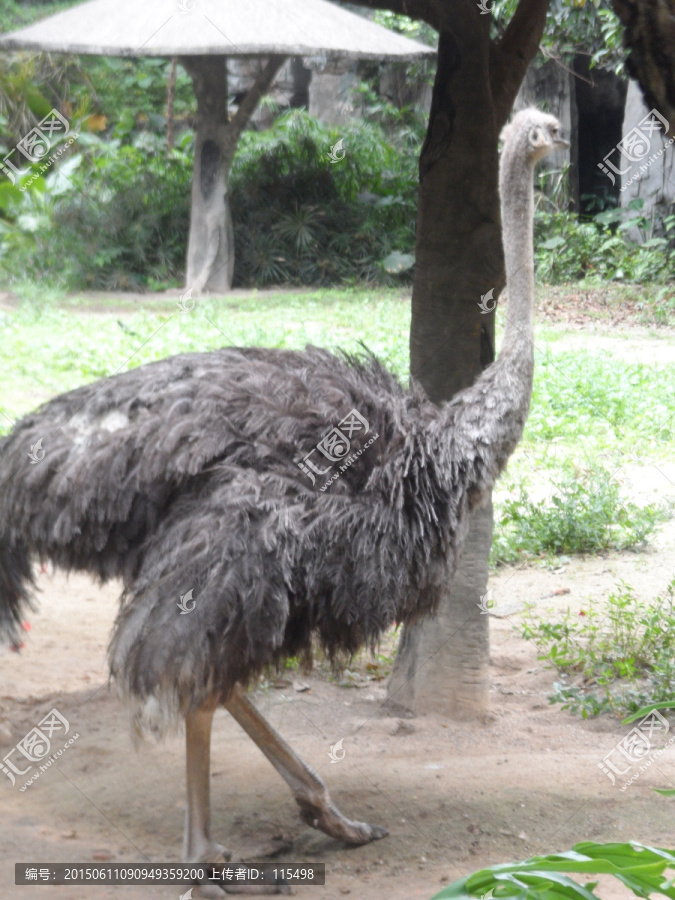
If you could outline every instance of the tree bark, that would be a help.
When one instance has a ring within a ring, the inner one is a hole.
[[[456,575],[442,600],[438,614],[434,618],[404,629],[388,689],[389,701],[419,713],[435,712],[454,718],[482,717],[488,710],[489,616],[478,614],[477,602],[485,591],[488,577],[487,555],[492,541],[492,504],[474,513],[464,551]]]
[[[234,262],[231,219],[228,200],[227,178],[230,166],[227,159],[228,98],[226,57],[221,56],[183,58],[181,62],[191,77],[197,101],[197,116],[195,136],[190,226],[187,261],[186,288],[196,292],[203,291],[226,292],[231,288]]]
[[[613,0],[612,7],[625,28],[623,42],[628,52],[626,67],[629,73],[640,84],[647,107],[658,110],[669,123],[668,133],[675,138],[675,0]]]
[[[197,101],[197,117],[195,137],[190,226],[186,273],[186,288],[191,291],[224,293],[231,289],[234,266],[234,236],[228,197],[228,179],[238,140],[263,94],[267,91],[284,60],[282,56],[271,57],[242,101],[235,116],[229,121],[226,57],[222,56],[182,57],[181,62],[191,78]]]
[[[454,0],[443,5],[436,74],[428,130],[420,159],[420,183],[410,345],[412,378],[420,381],[432,401],[443,402],[471,383],[494,358],[494,316],[482,314],[478,304],[484,294],[493,289],[495,299],[505,285],[498,187],[498,137],[543,31],[548,0],[523,0],[499,45],[489,39],[489,18],[480,15],[473,0]],[[463,554],[454,579],[443,589],[437,616],[404,629],[388,690],[390,701],[418,712],[433,711],[455,717],[484,716],[488,708],[489,621],[477,605],[487,588],[487,561],[492,539],[492,506],[474,513]],[[426,21],[439,15],[439,3],[434,3]]]

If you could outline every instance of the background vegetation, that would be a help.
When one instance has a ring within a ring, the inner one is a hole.
[[[70,289],[161,289],[182,284],[189,218],[189,193],[192,169],[194,100],[188,75],[177,66],[174,116],[177,139],[171,150],[167,146],[166,102],[170,60],[69,57],[11,53],[0,75],[0,154],[4,155],[53,105],[67,115],[78,138],[49,172],[29,184],[30,173],[16,186],[0,175],[0,261],[6,285],[30,275]],[[378,96],[380,68],[364,63],[354,101],[361,115],[352,125],[329,129],[302,111],[281,112],[270,130],[245,132],[232,171],[231,198],[236,240],[235,284],[246,286],[280,284],[310,285],[389,284],[410,280],[413,268],[417,193],[417,164],[426,118],[415,106],[395,105]],[[582,279],[635,283],[672,281],[675,271],[675,215],[658,222],[646,221],[636,200],[628,222],[619,210],[601,205],[582,221],[565,204],[565,171],[542,176],[536,219],[536,260],[539,280],[556,284]],[[557,1],[552,4],[543,54],[565,62],[582,45],[596,63],[621,69],[620,27],[604,1],[573,5]],[[0,11],[0,28],[6,31],[71,4],[7,1]],[[381,23],[432,44],[436,37],[430,28],[384,11],[376,16]],[[431,79],[433,64],[424,61],[406,67],[404,84],[413,93]],[[511,14],[514,0],[495,0],[493,28],[500,30]],[[329,151],[340,139],[346,155],[339,163],[331,163]],[[643,242],[630,240],[638,229]]]

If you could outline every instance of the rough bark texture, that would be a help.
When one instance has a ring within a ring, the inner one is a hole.
[[[501,240],[498,182],[498,135],[508,116],[530,59],[535,54],[545,23],[547,0],[523,0],[499,44],[489,40],[489,17],[481,16],[472,0],[455,0],[446,4],[430,3],[426,21],[441,19],[437,70],[427,135],[420,159],[420,185],[410,347],[412,373],[435,403],[446,400],[473,382],[494,357],[494,316],[482,314],[478,302],[492,288],[496,298],[504,286],[504,264]],[[487,669],[489,656],[487,616],[481,615],[478,604],[487,584],[487,562],[492,537],[491,508],[475,513],[464,553],[454,580],[445,586],[438,616],[405,628],[389,687],[390,700],[418,712],[430,710],[457,717],[484,715],[489,706]]]
[[[629,52],[626,66],[631,76],[640,84],[647,106],[658,110],[669,121],[669,135],[675,136],[675,0],[613,0],[613,8],[625,28],[624,45]]]
[[[197,112],[191,206],[191,214],[186,277],[186,287],[193,291],[226,292],[231,288],[234,265],[234,240],[232,222],[228,199],[228,177],[239,137],[263,94],[267,91],[284,60],[281,56],[271,57],[242,101],[235,116],[229,121],[227,100],[228,96],[226,58],[222,56],[182,58],[181,62],[191,77],[197,101]]]

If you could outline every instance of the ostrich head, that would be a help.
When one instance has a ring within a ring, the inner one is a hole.
[[[518,112],[509,124],[504,127],[501,134],[501,138],[505,145],[512,147],[514,152],[521,158],[528,158],[532,164],[554,150],[569,147],[569,142],[563,139],[560,132],[560,124],[556,117],[531,107]]]
[[[506,347],[517,347],[517,353],[524,353],[531,362],[534,291],[533,219],[534,215],[533,169],[536,162],[554,150],[570,146],[560,134],[560,124],[556,118],[535,108],[527,108],[517,113],[502,132],[503,147],[500,162],[500,184],[502,235],[509,302],[509,313],[502,345],[502,353]],[[531,371],[528,375],[529,390],[531,386]]]

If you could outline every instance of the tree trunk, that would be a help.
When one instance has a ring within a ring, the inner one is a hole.
[[[263,94],[267,91],[285,59],[281,56],[271,56],[261,69],[254,83],[240,103],[237,112],[230,122],[228,115],[227,58],[223,56],[183,57],[181,61],[192,80],[197,106],[190,225],[187,261],[186,286],[191,291],[227,292],[231,289],[234,266],[234,234],[228,198],[228,179],[238,140]]]
[[[420,191],[416,246],[416,274],[413,288],[410,348],[412,377],[420,381],[434,403],[450,399],[458,390],[470,385],[494,356],[494,314],[483,315],[478,305],[482,295],[493,289],[496,297],[504,284],[498,188],[497,126],[491,95],[489,72],[489,23],[461,2],[448,8],[446,27],[440,34],[438,62],[426,141],[420,158]],[[491,544],[492,518],[490,509],[475,514],[457,573],[444,592],[437,618],[418,622],[404,630],[388,693],[393,701],[419,712],[434,710],[451,716],[482,715],[488,710],[488,668],[489,652],[487,616],[481,616],[478,604],[487,584],[487,558]]]
[[[658,110],[668,123],[667,132],[675,138],[675,0],[612,0],[613,9],[625,28],[623,43],[628,52],[626,67],[629,73],[640,85],[648,108]]]
[[[492,505],[475,513],[456,576],[448,587],[436,617],[404,629],[388,690],[390,701],[419,713],[434,712],[457,718],[484,715],[488,709],[489,616],[478,614],[477,604],[485,589],[488,576],[487,557],[492,537]]]
[[[175,105],[176,77],[177,61],[175,56],[171,60],[167,88],[166,120],[167,140],[167,150],[169,153],[173,150],[175,138],[175,113],[174,109]]]
[[[545,24],[547,0],[522,0],[500,43],[490,41],[490,17],[480,15],[473,0],[455,0],[442,6],[436,4],[427,20],[439,30],[438,62],[426,139],[420,158],[420,183],[410,345],[412,377],[420,382],[433,402],[445,401],[470,384],[494,358],[494,315],[480,312],[481,297],[492,290],[496,299],[505,284],[498,186],[498,134],[508,115],[529,62],[535,52]],[[418,712],[431,710],[456,717],[483,716],[488,710],[488,678],[489,646],[488,618],[478,606],[487,584],[487,562],[492,536],[492,505],[474,513],[464,551],[452,581],[443,589],[437,616],[404,629],[388,690],[389,700]],[[379,5],[387,0],[366,0],[366,5]]]
[[[231,161],[228,157],[229,143],[227,137],[228,114],[227,105],[228,94],[226,60],[225,56],[208,56],[184,59],[183,64],[191,77],[197,101],[197,117],[195,137],[190,226],[187,261],[186,287],[194,291],[228,292],[231,287],[234,264],[233,232],[229,207],[227,181]]]

